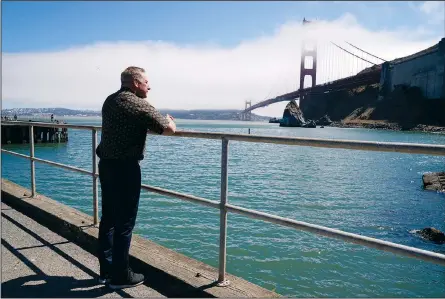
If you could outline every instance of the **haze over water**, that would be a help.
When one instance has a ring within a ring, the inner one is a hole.
[[[445,157],[318,148],[239,142],[229,142],[229,203],[302,221],[330,227],[436,252],[445,253],[445,245],[437,245],[426,241],[413,234],[413,230],[432,227],[445,231],[445,194],[422,190],[422,173],[444,170]],[[445,297],[445,268],[433,264],[278,226],[229,213],[228,226],[227,271],[285,296],[302,297]],[[146,158],[141,162],[143,183],[219,201],[220,188],[221,141],[157,136],[147,136]],[[162,245],[216,267],[218,263],[219,229],[219,211],[198,205],[142,191],[138,218],[135,232]],[[251,129],[251,135],[297,136],[377,141],[445,144],[445,135],[360,129],[322,128],[311,129],[295,128],[281,128],[276,124],[224,121],[204,121],[178,120],[178,129],[209,132],[246,133]],[[36,183],[38,192],[92,215],[92,177],[36,163]],[[36,144],[35,151],[37,157],[91,170],[91,132],[69,129],[69,142],[65,144]],[[2,153],[2,176],[29,189],[30,175],[29,161]],[[67,123],[100,124],[100,118],[68,118]],[[10,145],[3,148],[29,154],[28,145]]]

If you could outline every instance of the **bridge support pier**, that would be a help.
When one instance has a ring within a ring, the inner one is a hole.
[[[306,93],[304,94],[300,94],[299,106],[303,114],[303,115],[307,115],[307,112],[308,108],[311,104],[310,99],[311,99],[311,95],[310,93]]]
[[[251,121],[252,119],[252,113],[251,111],[245,112],[245,111],[241,113],[241,120],[244,121]],[[251,101],[245,101],[245,110],[251,107]]]

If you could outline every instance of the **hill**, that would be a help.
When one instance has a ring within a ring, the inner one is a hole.
[[[164,109],[160,109],[160,112],[164,114],[169,114],[176,118],[181,119],[217,120],[240,120],[240,117],[242,110],[203,110],[184,110]],[[101,116],[101,112],[92,110],[79,110],[64,108],[13,108],[11,109],[2,109],[2,116],[6,116],[13,117],[14,115],[21,116],[47,116],[53,114],[56,116]],[[270,117],[256,115],[252,113],[252,121],[268,121]]]

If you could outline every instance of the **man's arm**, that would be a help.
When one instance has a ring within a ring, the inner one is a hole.
[[[176,130],[176,126],[170,117],[163,116],[159,111],[152,106],[145,100],[138,98],[132,94],[125,94],[122,101],[116,102],[123,107],[126,111],[128,116],[134,118],[143,125],[149,130],[158,134],[169,135],[174,134]]]
[[[173,135],[176,131],[176,125],[173,120],[175,119],[168,114],[167,113],[167,118],[169,122],[167,126],[164,130],[162,134],[163,135]]]
[[[176,131],[176,126],[174,122],[172,117],[168,115],[164,117],[161,113],[148,103],[147,102],[148,107],[144,110],[146,111],[145,120],[148,125],[148,129],[153,132],[163,135],[173,135]]]

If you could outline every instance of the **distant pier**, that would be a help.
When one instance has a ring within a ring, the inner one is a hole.
[[[8,121],[7,124],[2,123],[1,130],[1,144],[21,144],[30,142],[29,127],[22,126],[13,124],[14,121]],[[34,143],[64,143],[68,141],[68,132],[67,128],[55,128],[34,126]],[[59,124],[59,121],[45,121],[45,123],[50,123]],[[33,122],[31,119],[29,122]]]

